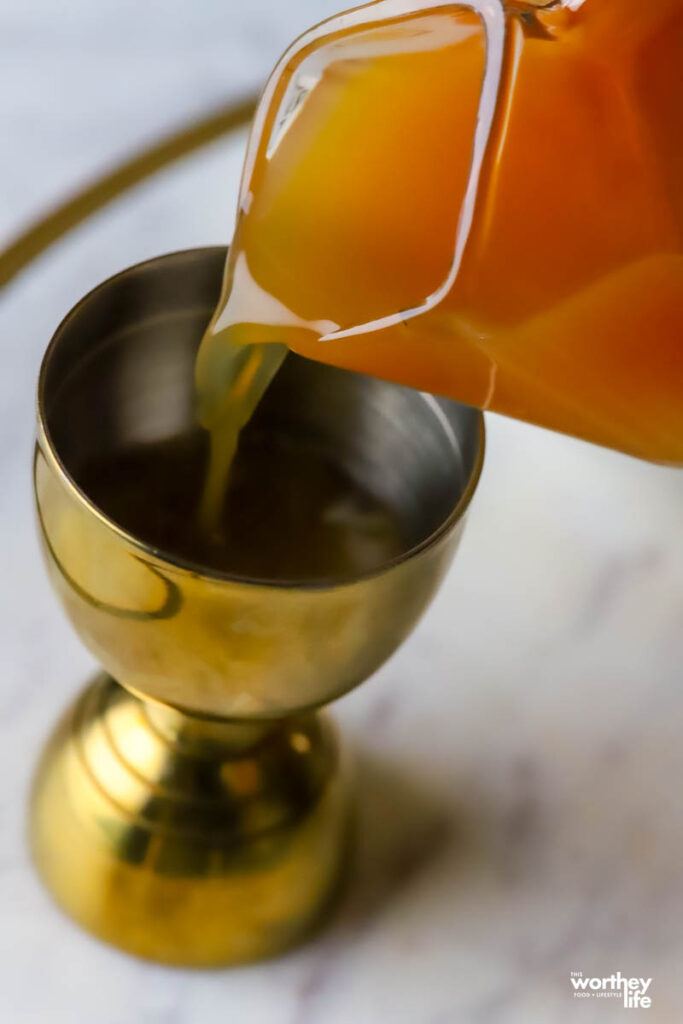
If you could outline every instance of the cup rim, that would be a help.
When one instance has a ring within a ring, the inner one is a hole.
[[[51,436],[46,415],[46,380],[50,362],[65,331],[93,296],[129,274],[162,263],[205,257],[210,253],[220,254],[227,251],[225,246],[206,246],[175,251],[138,262],[106,278],[87,292],[65,315],[54,332],[42,358],[38,379],[36,402],[38,433],[34,463],[34,479],[36,471],[38,448],[66,489],[85,510],[132,548],[160,566],[195,577],[199,576],[218,583],[305,592],[338,589],[382,576],[428,551],[449,534],[464,516],[475,492],[482,472],[486,445],[484,416],[480,410],[470,407],[477,420],[476,455],[464,488],[448,516],[425,538],[373,570],[337,580],[331,578],[311,579],[271,579],[226,572],[180,557],[146,542],[122,526],[98,507],[72,477],[61,458]],[[435,401],[433,394],[415,390],[425,402]]]

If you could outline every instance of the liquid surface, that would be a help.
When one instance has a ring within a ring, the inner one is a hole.
[[[551,4],[478,0],[446,9],[435,3],[379,0],[314,28],[291,47],[272,74],[255,119],[242,181],[236,234],[230,253],[223,295],[198,357],[197,377],[202,423],[214,431],[216,458],[202,519],[210,529],[237,432],[280,363],[284,344],[311,358],[440,393],[658,461],[683,463],[683,134],[679,128],[683,96],[683,8],[679,0],[574,0]],[[257,343],[245,358],[241,345]]]
[[[207,470],[207,437],[199,432],[177,439],[121,449],[83,465],[77,480],[96,505],[119,525],[153,547],[203,567],[253,579],[284,581],[345,580],[373,571],[405,551],[407,545],[392,509],[356,484],[342,469],[305,441],[259,431],[247,431],[234,462],[227,491],[221,497],[215,529],[209,532],[197,529],[197,515]]]

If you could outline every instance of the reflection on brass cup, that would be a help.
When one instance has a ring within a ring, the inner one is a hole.
[[[315,709],[362,682],[391,655],[423,614],[453,556],[483,460],[483,421],[471,408],[290,356],[259,411],[270,430],[315,435],[327,455],[395,512],[409,541],[400,556],[368,575],[349,580],[273,583],[213,572],[147,545],[104,514],[80,486],[83,461],[121,446],[169,439],[194,430],[193,364],[196,348],[219,291],[225,250],[207,249],[174,254],[131,268],[96,288],[66,317],[47,350],[40,376],[35,481],[40,530],[50,578],[76,631],[104,669],[70,710],[45,751],[35,782],[31,817],[33,852],[40,873],[59,904],[90,931],[132,953],[169,963],[204,965],[234,963],[274,954],[301,938],[320,918],[339,885],[348,844],[349,799],[345,768],[330,721]]]

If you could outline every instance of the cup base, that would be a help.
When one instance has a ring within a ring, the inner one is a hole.
[[[340,760],[336,735],[326,716],[311,712],[286,719],[251,724],[190,716],[165,706],[151,704],[126,691],[107,674],[98,675],[64,716],[48,744],[35,777],[30,816],[32,852],[40,875],[56,902],[81,925],[100,938],[132,954],[162,963],[202,967],[242,963],[278,954],[303,939],[324,916],[338,890],[347,858],[349,829],[348,773]]]

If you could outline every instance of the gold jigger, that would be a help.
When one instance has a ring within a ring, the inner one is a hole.
[[[346,773],[331,723],[315,709],[364,681],[398,648],[431,599],[454,553],[483,461],[483,420],[476,411],[401,387],[290,357],[258,410],[270,430],[315,437],[329,455],[395,511],[408,540],[405,551],[378,571],[352,580],[272,583],[213,572],[148,546],[105,515],[79,486],[84,459],[127,445],[151,443],[194,431],[193,363],[199,339],[218,296],[226,250],[205,249],[169,255],[126,270],[86,295],[58,328],[44,358],[39,385],[35,484],[40,530],[50,577],[76,631],[105,669],[77,700],[53,735],[37,772],[31,807],[32,848],[40,875],[59,904],[92,933],[132,953],[162,962],[200,966],[243,962],[277,953],[299,939],[320,919],[338,887],[348,847],[349,801]]]

